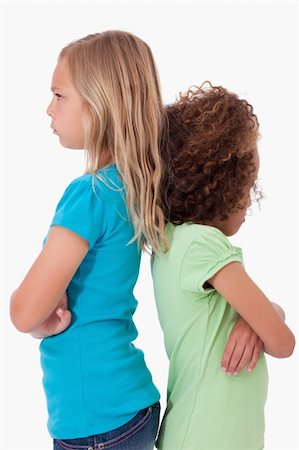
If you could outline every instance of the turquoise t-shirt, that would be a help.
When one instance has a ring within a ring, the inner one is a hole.
[[[137,332],[132,317],[135,311],[137,304],[133,291],[139,272],[141,252],[136,242],[128,244],[134,234],[132,224],[128,219],[121,181],[115,165],[110,165],[98,172],[102,180],[87,174],[76,179],[68,186],[57,207],[51,226],[60,226],[70,229],[85,239],[89,245],[89,250],[67,288],[69,307],[72,313],[72,322],[69,328],[61,334],[44,339],[40,346],[44,390],[46,394],[49,417],[48,428],[52,437],[58,439],[68,439],[81,438],[110,431],[123,425],[136,415],[139,410],[145,408],[159,400],[159,394],[153,383],[151,375],[145,363],[143,352],[135,347],[132,342],[137,338]]]
[[[232,328],[239,316],[236,312],[216,290],[206,282],[222,268],[233,261],[243,264],[241,249],[233,246],[222,232],[214,227],[192,224],[175,225],[167,224],[166,232],[170,248],[168,252],[154,257],[152,263],[155,296],[160,322],[163,330],[166,350],[169,358],[169,372],[167,392],[167,407],[159,434],[157,448],[161,450],[262,450],[264,443],[264,406],[266,401],[268,376],[265,358],[262,354],[255,368],[250,374],[245,368],[238,376],[229,376],[221,371],[221,359]]]

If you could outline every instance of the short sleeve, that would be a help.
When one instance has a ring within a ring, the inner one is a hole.
[[[204,229],[196,236],[188,247],[183,257],[181,269],[181,287],[184,291],[205,293],[204,283],[214,275],[222,268],[228,264],[236,261],[242,263],[242,252],[240,248],[234,247],[223,233],[218,229],[211,227],[204,227]]]
[[[52,221],[51,226],[62,226],[74,232],[86,240],[91,248],[95,243],[105,232],[105,201],[100,197],[100,189],[94,190],[91,176],[84,176],[73,181],[67,188],[58,204]]]

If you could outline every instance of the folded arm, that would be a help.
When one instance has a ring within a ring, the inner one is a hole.
[[[295,343],[294,335],[284,322],[284,311],[277,305],[271,303],[265,295],[251,279],[239,262],[232,262],[221,269],[212,277],[210,278],[209,282],[227,301],[239,314],[248,324],[261,340],[267,353],[275,357],[282,358],[290,356],[293,351]]]
[[[30,333],[33,338],[40,339],[59,334],[68,328],[71,323],[72,316],[71,312],[68,308],[68,302],[67,293],[65,293],[59,302],[56,308],[44,322]]]
[[[12,294],[10,308],[11,319],[16,328],[20,331],[26,333],[34,333],[51,315],[56,310],[64,295],[68,285],[84,257],[88,251],[89,247],[87,242],[77,234],[65,228],[58,226],[53,226],[50,230],[47,240],[41,252],[22,282],[16,291]]]

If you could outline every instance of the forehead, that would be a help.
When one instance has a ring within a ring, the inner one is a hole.
[[[64,59],[61,59],[57,64],[54,70],[52,78],[52,84],[51,88],[52,90],[62,88],[72,88],[72,82],[70,78],[67,65]]]

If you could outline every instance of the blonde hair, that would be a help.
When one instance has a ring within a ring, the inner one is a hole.
[[[126,192],[126,200],[128,212],[133,224],[135,233],[133,238],[142,248],[151,247],[156,253],[165,244],[164,225],[164,218],[160,205],[160,182],[162,175],[162,163],[159,149],[164,129],[165,112],[163,107],[158,76],[152,53],[148,45],[139,38],[130,33],[121,31],[107,31],[102,33],[92,34],[71,43],[61,50],[59,58],[64,58],[76,90],[83,100],[85,112],[84,119],[85,145],[87,152],[87,163],[86,172],[96,175],[96,171],[112,161],[116,164],[122,178]]]

